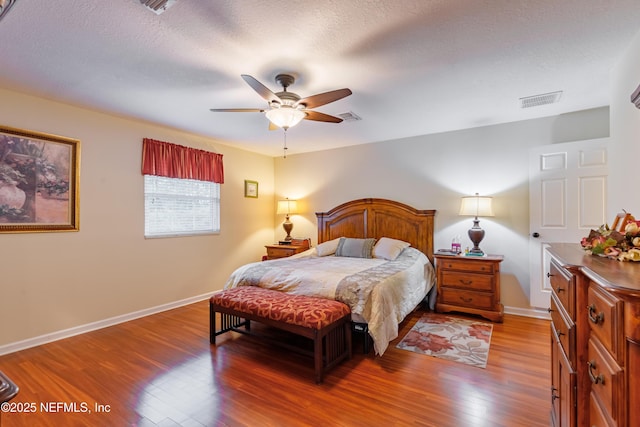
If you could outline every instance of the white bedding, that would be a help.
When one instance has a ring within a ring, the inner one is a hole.
[[[350,306],[354,321],[367,323],[376,354],[382,355],[388,346],[389,342],[398,336],[398,324],[423,300],[435,281],[434,269],[424,254],[413,248],[405,248],[394,262],[376,258],[371,259],[331,256],[318,257],[314,248],[291,257],[248,264],[237,269],[230,277],[224,287],[225,289],[241,286],[256,286],[296,294],[321,297],[338,300]]]

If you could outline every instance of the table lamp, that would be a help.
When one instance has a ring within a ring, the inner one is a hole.
[[[479,221],[478,217],[489,216],[494,216],[492,208],[492,197],[480,197],[477,192],[474,196],[462,197],[462,200],[459,215],[471,216],[475,216],[473,222],[473,226],[468,232],[469,237],[474,245],[470,252],[472,255],[483,255],[484,253],[479,247],[479,243],[483,240],[485,232],[479,225]]]
[[[277,214],[286,214],[285,220],[282,225],[284,229],[287,234],[284,240],[285,242],[289,242],[293,239],[290,234],[293,228],[293,224],[290,220],[289,215],[297,212],[297,200],[291,200],[287,199],[278,201],[277,206]]]

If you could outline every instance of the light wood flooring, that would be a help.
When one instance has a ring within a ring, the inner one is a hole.
[[[526,427],[549,426],[550,396],[550,338],[549,321],[506,315],[503,323],[494,325],[487,368],[482,369],[397,349],[395,345],[422,315],[421,311],[414,312],[401,325],[400,335],[382,357],[362,354],[362,343],[354,338],[354,357],[326,373],[323,385],[315,385],[312,359],[233,333],[220,337],[217,348],[208,343],[208,302],[204,301],[173,310],[0,357],[0,369],[20,387],[20,392],[11,402],[13,412],[0,413],[0,427],[35,426],[343,426]]]

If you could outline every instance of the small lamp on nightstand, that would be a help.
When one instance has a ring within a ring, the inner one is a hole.
[[[483,251],[479,248],[479,244],[482,240],[484,238],[485,232],[479,225],[479,216],[494,216],[492,208],[492,197],[480,197],[478,193],[473,196],[463,197],[462,200],[459,215],[474,216],[473,226],[468,232],[469,237],[475,246],[470,250],[470,254],[483,255]]]
[[[293,228],[293,224],[290,220],[289,215],[297,212],[297,200],[290,200],[287,198],[286,200],[282,200],[278,201],[277,206],[277,214],[286,214],[285,220],[283,223],[283,227],[287,235],[283,241],[291,241],[292,239],[290,234]]]

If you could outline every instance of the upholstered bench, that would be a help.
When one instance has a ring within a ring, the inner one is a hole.
[[[322,383],[324,372],[343,360],[351,358],[351,339],[350,310],[348,306],[340,302],[323,298],[296,295],[250,286],[242,286],[235,288],[221,291],[210,297],[210,343],[215,344],[218,335],[231,331],[252,335],[250,325],[252,320],[268,326],[284,330],[313,340],[314,346],[313,354],[315,366],[315,375],[316,383]],[[216,329],[216,313],[220,314],[220,329]]]

